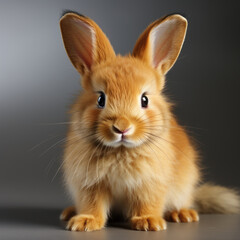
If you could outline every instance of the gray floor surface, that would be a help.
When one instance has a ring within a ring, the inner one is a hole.
[[[7,240],[11,239],[26,240],[44,239],[59,240],[84,239],[99,240],[103,239],[105,240],[112,239],[116,240],[125,239],[134,239],[141,240],[150,239],[167,240],[175,239],[182,240],[180,239],[188,240],[192,239],[197,240],[199,239],[204,240],[210,239],[223,240],[240,240],[240,215],[200,215],[200,223],[193,223],[189,224],[181,223],[168,223],[168,230],[157,232],[142,232],[131,230],[126,223],[112,223],[104,229],[96,232],[72,232],[64,230],[64,223],[59,220],[60,208],[22,207],[4,207],[0,209],[0,240]]]

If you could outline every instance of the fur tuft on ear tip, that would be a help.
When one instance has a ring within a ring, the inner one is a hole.
[[[177,19],[175,20],[179,22],[179,24],[183,24],[186,25],[187,28],[188,23],[187,19],[183,16],[179,14],[175,14],[168,16],[171,18]]]
[[[61,17],[60,15],[60,19],[66,15],[69,14],[73,14],[77,15],[81,17],[87,18],[87,17],[80,13],[79,12],[67,9],[64,9],[62,12]]]
[[[185,13],[175,12],[176,13],[172,13],[165,16],[164,19],[166,18],[175,16],[176,17],[180,17],[180,18],[185,20],[188,21],[186,19],[188,18],[186,14]]]

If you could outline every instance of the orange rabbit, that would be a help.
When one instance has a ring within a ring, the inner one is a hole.
[[[239,197],[233,190],[211,185],[204,185],[197,187],[201,176],[198,164],[198,155],[185,131],[177,122],[171,111],[171,105],[167,100],[162,92],[164,86],[166,73],[171,69],[179,54],[185,37],[187,26],[187,20],[179,15],[171,15],[158,20],[151,24],[142,34],[135,45],[132,55],[126,56],[116,56],[114,51],[108,39],[96,23],[87,17],[73,13],[67,13],[59,20],[64,44],[70,60],[81,75],[82,91],[71,109],[71,123],[67,137],[63,165],[65,181],[75,203],[75,207],[69,207],[62,212],[61,219],[68,220],[67,229],[74,231],[91,231],[103,228],[107,220],[108,214],[113,207],[120,209],[129,220],[133,229],[159,231],[167,228],[165,219],[176,222],[192,222],[200,220],[198,214],[192,207],[202,212],[229,212],[234,213],[239,211]]]

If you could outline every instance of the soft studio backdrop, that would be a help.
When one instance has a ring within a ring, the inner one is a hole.
[[[78,73],[71,64],[64,49],[58,24],[62,11],[66,9],[77,11],[95,20],[110,39],[116,53],[125,54],[132,50],[136,40],[149,23],[167,14],[174,13],[181,13],[190,21],[185,43],[179,58],[172,70],[167,74],[167,94],[176,104],[176,113],[181,123],[185,125],[198,144],[202,157],[202,165],[205,169],[205,179],[227,186],[240,187],[239,129],[240,71],[239,61],[240,47],[240,23],[238,13],[238,2],[212,1],[169,1],[139,0],[125,1],[97,0],[93,1],[70,0],[66,1],[54,0],[47,1],[0,0],[0,142],[0,187],[1,191],[0,200],[1,205],[16,205],[63,206],[70,202],[66,194],[61,181],[61,171],[58,171],[62,157],[62,147],[68,125],[59,123],[68,121],[67,110],[80,88]]]

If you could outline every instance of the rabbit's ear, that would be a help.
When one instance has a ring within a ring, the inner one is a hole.
[[[63,41],[68,55],[71,61],[80,74],[84,74],[87,72],[91,71],[92,66],[108,59],[115,56],[114,51],[108,39],[97,24],[92,20],[86,17],[78,15],[74,13],[66,13],[60,20],[60,25]]]
[[[149,25],[139,38],[134,48],[133,52],[133,56],[140,58],[145,61],[153,67],[157,69],[161,74],[166,74],[174,64],[180,52],[185,37],[187,26],[187,20],[180,15],[174,14],[158,20]]]

